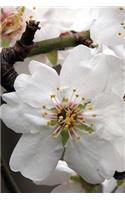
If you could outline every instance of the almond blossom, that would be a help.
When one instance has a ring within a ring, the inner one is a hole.
[[[34,181],[42,181],[54,170],[58,162],[63,156],[64,160],[68,163],[69,167],[75,171],[86,181],[93,184],[101,183],[106,179],[110,179],[116,171],[122,172],[125,168],[125,137],[124,133],[125,127],[125,105],[122,99],[113,89],[117,80],[113,80],[112,70],[115,71],[118,63],[122,65],[122,62],[116,57],[103,54],[93,55],[90,49],[80,44],[78,47],[74,48],[68,56],[63,64],[60,75],[57,74],[55,70],[42,63],[31,61],[29,65],[30,75],[22,74],[18,76],[14,84],[15,92],[11,93],[7,93],[3,95],[3,99],[7,104],[2,105],[2,119],[7,126],[18,133],[23,133],[10,158],[10,166],[13,171],[20,171],[26,177]]]
[[[99,13],[97,18],[92,25],[90,29],[91,36],[94,41],[98,43],[102,43],[108,46],[114,46],[118,45],[123,44],[125,43],[125,9],[124,7],[120,7],[116,6],[118,7],[107,7],[99,8]]]
[[[1,38],[2,41],[7,41],[5,42],[9,41],[9,42],[19,35],[21,34],[19,33],[21,33],[24,26],[23,16],[25,8],[23,7],[3,7],[5,8],[1,8],[1,16],[0,18],[1,24],[0,28]]]

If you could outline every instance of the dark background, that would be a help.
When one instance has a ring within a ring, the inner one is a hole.
[[[14,133],[13,131],[9,129],[1,122],[1,133],[2,131],[1,138],[1,145],[2,143],[1,150],[1,155],[3,155],[5,162],[8,168],[9,168],[9,161],[11,154],[19,139],[21,135],[21,134]],[[44,186],[40,186],[36,185],[30,180],[24,177],[18,172],[13,172],[9,169],[11,175],[14,181],[18,187],[20,189],[21,193],[49,193],[52,189],[53,187]],[[1,192],[4,193],[12,193],[10,186],[7,182],[3,175],[2,174],[1,185]]]

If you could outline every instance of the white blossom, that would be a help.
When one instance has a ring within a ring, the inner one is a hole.
[[[105,7],[103,8],[99,8],[99,13],[97,18],[90,28],[90,33],[93,40],[98,43],[102,43],[108,46],[113,46],[123,44],[125,43],[125,8],[121,7]]]
[[[115,171],[124,171],[125,167],[125,134],[124,136],[125,125],[124,121],[125,117],[125,105],[122,99],[113,89],[118,80],[113,80],[112,70],[116,71],[118,62],[122,66],[122,62],[116,57],[103,54],[93,55],[90,50],[90,49],[82,45],[81,45],[73,49],[63,64],[60,75],[59,77],[55,70],[42,63],[34,61],[30,63],[29,68],[31,75],[22,74],[18,76],[14,84],[16,92],[6,94],[2,95],[4,100],[7,104],[2,105],[2,118],[6,125],[17,133],[23,133],[23,134],[12,154],[10,161],[10,166],[13,171],[19,171],[26,177],[34,181],[42,181],[54,170],[63,153],[64,153],[64,160],[68,163],[69,167],[75,171],[84,179],[88,182],[93,184],[102,183],[105,179],[109,179],[114,175]],[[122,75],[118,77],[122,80]],[[115,91],[118,89],[116,86]]]

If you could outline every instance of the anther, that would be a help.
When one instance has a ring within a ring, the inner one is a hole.
[[[119,8],[120,10],[124,10],[124,8],[122,7]]]
[[[41,107],[44,109],[46,109],[46,106],[44,105]]]
[[[63,120],[63,116],[59,116],[59,122]]]
[[[73,92],[76,92],[76,89],[73,89]]]
[[[121,36],[123,34],[119,32],[118,35]]]
[[[33,17],[34,16],[29,16],[30,21]]]
[[[96,114],[93,114],[92,117],[96,117]]]
[[[51,95],[51,98],[55,98],[55,95]]]

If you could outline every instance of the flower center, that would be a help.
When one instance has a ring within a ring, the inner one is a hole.
[[[91,133],[94,131],[93,124],[87,121],[85,117],[84,112],[87,110],[91,112],[93,109],[92,106],[91,102],[84,98],[80,98],[78,94],[76,94],[76,90],[74,89],[72,93],[71,98],[64,98],[61,100],[60,101],[58,95],[51,95],[51,99],[53,103],[54,107],[50,108],[52,109],[47,109],[47,108],[44,104],[43,109],[44,110],[46,111],[42,113],[42,116],[47,119],[48,119],[48,125],[54,127],[54,130],[52,135],[56,138],[64,131],[66,132],[71,139],[80,139],[79,133],[78,135],[77,132],[78,129],[90,134]],[[92,113],[91,113],[91,117],[96,117],[96,115]]]

